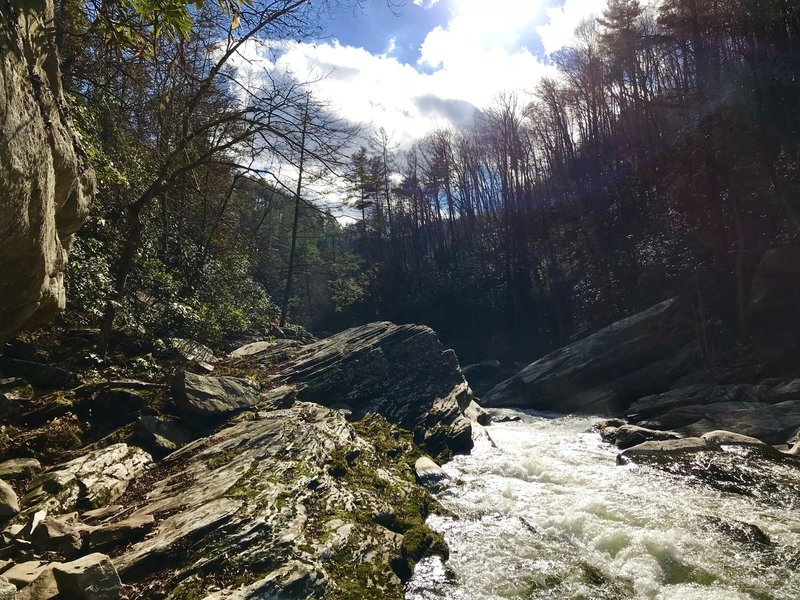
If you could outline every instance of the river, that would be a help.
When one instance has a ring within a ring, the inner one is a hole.
[[[520,416],[520,421],[495,424],[487,428],[488,435],[479,438],[471,455],[459,456],[443,467],[451,479],[436,496],[455,517],[431,516],[429,525],[444,535],[452,552],[446,564],[436,557],[420,561],[405,594],[411,600],[587,599],[740,600],[794,600],[800,596],[800,512],[783,502],[770,503],[743,495],[718,491],[686,477],[673,476],[643,466],[616,466],[617,449],[602,442],[598,433],[589,430],[596,417],[548,416],[505,410],[498,414]],[[747,525],[755,525],[770,539],[768,544],[755,529]]]

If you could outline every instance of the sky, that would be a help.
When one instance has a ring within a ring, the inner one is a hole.
[[[475,110],[487,106],[502,92],[532,90],[542,77],[555,74],[547,55],[569,44],[576,26],[584,19],[602,12],[606,0],[402,0],[362,0],[360,6],[343,8],[328,15],[321,38],[311,42],[287,42],[276,66],[290,71],[300,80],[313,79],[315,94],[329,102],[333,110],[346,119],[363,124],[367,130],[384,127],[396,146],[406,147],[429,131],[440,126],[464,124],[470,120]]]

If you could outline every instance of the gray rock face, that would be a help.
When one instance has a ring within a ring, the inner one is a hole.
[[[0,463],[0,478],[10,480],[25,479],[42,470],[42,468],[38,460],[31,458],[22,458],[18,459],[11,459]]]
[[[800,459],[780,452],[752,438],[725,431],[716,431],[702,437],[688,438],[659,442],[646,442],[625,450],[617,456],[618,464],[637,464],[655,468],[676,475],[691,477],[697,481],[723,491],[753,496],[768,504],[796,509],[800,507]]]
[[[194,439],[191,435],[179,425],[179,421],[166,417],[159,417],[148,415],[143,415],[137,419],[135,426],[135,432],[138,438],[149,447],[166,452],[174,451]]]
[[[281,367],[274,377],[277,382],[297,385],[299,398],[328,406],[344,404],[352,410],[355,419],[370,413],[376,413],[414,432],[416,441],[424,444],[435,456],[448,449],[454,452],[468,451],[472,447],[470,421],[463,413],[473,400],[471,391],[460,371],[455,353],[451,350],[444,350],[436,334],[430,328],[417,325],[399,326],[383,321],[351,329],[299,349],[293,360]]]
[[[98,508],[111,503],[125,491],[130,481],[143,472],[152,462],[151,455],[138,448],[122,443],[91,452],[84,456],[51,468],[37,475],[30,483],[22,500],[22,505],[26,513],[31,514],[38,510],[44,509],[51,514],[60,514],[80,509]]]
[[[432,500],[414,482],[406,461],[415,454],[409,436],[374,415],[359,423],[348,423],[342,412],[298,401],[291,408],[261,413],[245,413],[211,437],[197,440],[165,458],[154,473],[154,479],[145,486],[146,498],[134,501],[132,518],[156,516],[156,530],[127,549],[114,561],[126,583],[133,585],[134,597],[153,597],[154,587],[138,587],[142,578],[183,598],[191,590],[207,590],[210,582],[218,583],[223,569],[244,576],[237,581],[228,580],[214,598],[322,597],[356,583],[381,598],[403,597],[402,584],[394,568],[404,558],[406,530],[422,531],[424,514],[418,512]]]
[[[0,600],[17,600],[17,591],[16,587],[12,584],[4,577],[0,576]]]
[[[423,456],[415,462],[415,472],[418,480],[422,485],[434,487],[448,478],[444,470],[429,457]]]
[[[105,550],[143,538],[155,525],[155,518],[149,514],[135,516],[115,523],[110,523],[90,529],[88,537],[88,547],[93,550]]]
[[[663,441],[679,439],[680,435],[671,431],[665,431],[655,430],[624,423],[620,424],[613,422],[601,422],[595,426],[599,431],[604,441],[615,444],[619,449],[626,449],[648,441]]]
[[[681,315],[677,300],[673,299],[661,303],[647,310],[617,322],[581,340],[575,342],[536,361],[511,378],[499,384],[482,396],[482,403],[488,407],[520,407],[563,412],[619,414],[634,400],[646,394],[668,389],[670,382],[686,371],[693,362],[697,352],[695,345],[690,343],[692,331],[680,323]]]
[[[675,430],[686,435],[697,435],[716,430],[727,430],[758,438],[770,444],[782,444],[800,425],[800,399],[786,400],[784,395],[779,395],[769,386],[739,384],[723,386],[700,384],[676,389],[660,394],[642,398],[629,406],[630,418],[641,425],[654,428]]]
[[[196,361],[194,362],[214,364],[217,361],[212,350],[206,346],[195,341],[181,338],[167,338],[163,340],[168,349],[183,360],[189,362]]]
[[[214,377],[197,375],[185,371],[178,374],[174,380],[172,390],[176,405],[184,412],[205,417],[211,417],[229,414],[255,406],[259,401],[260,387],[257,383],[245,379],[229,377]]]
[[[73,234],[85,220],[95,186],[94,177],[69,120],[63,95],[54,40],[52,33],[54,14],[52,0],[34,0],[26,3],[3,4],[0,22],[0,46],[3,50],[0,60],[0,164],[0,341],[7,339],[20,330],[46,320],[65,306],[64,273]]]
[[[114,566],[108,556],[98,553],[94,553],[68,563],[54,565],[53,574],[60,592],[63,596],[77,600],[118,600],[122,594],[122,584]]]
[[[83,542],[77,521],[73,518],[71,520],[68,516],[59,518],[49,517],[43,519],[30,534],[30,539],[35,549],[39,552],[55,552],[67,558],[75,557],[83,547]]]
[[[20,509],[17,496],[12,487],[4,481],[0,480],[0,522],[14,516],[19,513]]]

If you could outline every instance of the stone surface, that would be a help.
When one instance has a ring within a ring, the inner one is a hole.
[[[706,438],[689,438],[660,442],[646,442],[623,451],[617,457],[618,465],[637,464],[662,470],[675,475],[685,476],[722,491],[752,496],[767,504],[795,509],[800,508],[800,459],[780,452],[768,445],[727,432],[714,432]]]
[[[80,383],[75,374],[54,365],[7,358],[0,358],[0,373],[16,378],[21,378],[35,386],[50,389],[72,387]]]
[[[206,346],[195,341],[181,338],[165,338],[163,341],[168,350],[186,362],[192,362],[213,364],[217,361],[212,350]]]
[[[292,407],[258,414],[244,413],[210,437],[196,440],[161,461],[140,493],[133,489],[133,500],[122,500],[134,508],[131,518],[154,515],[158,522],[152,533],[125,550],[114,560],[124,581],[132,586],[132,597],[156,597],[165,590],[177,597],[190,596],[190,590],[207,593],[212,582],[225,588],[212,597],[276,597],[321,598],[357,586],[381,598],[402,598],[403,586],[397,571],[410,560],[405,537],[408,531],[425,531],[424,518],[434,502],[416,483],[406,461],[417,458],[409,435],[374,414],[360,423],[349,423],[342,412],[306,402],[296,402]],[[236,581],[219,577],[224,570],[241,575]]]
[[[14,490],[9,484],[2,480],[0,480],[0,522],[14,516],[19,513],[20,509],[18,498]]]
[[[648,441],[663,441],[679,439],[681,436],[675,432],[667,431],[655,430],[629,424],[599,423],[596,427],[599,431],[604,441],[615,444],[619,449],[626,449]]]
[[[462,371],[471,388],[479,396],[493,388],[493,387],[513,374],[513,370],[504,369],[499,360],[488,360],[472,364],[462,367]]]
[[[11,421],[16,419],[20,415],[23,410],[25,405],[33,398],[34,394],[33,388],[25,380],[18,378],[10,378],[0,379],[0,420],[5,421]]]
[[[680,303],[672,298],[633,316],[626,318],[550,354],[529,365],[513,377],[499,384],[482,396],[482,405],[489,407],[521,407],[550,411],[619,414],[632,402],[643,395],[668,389],[670,382],[685,372],[693,364],[697,354],[696,345],[690,342],[693,333],[681,323]]]
[[[93,550],[107,550],[142,538],[154,527],[155,519],[150,513],[131,517],[115,523],[106,524],[92,529],[88,536],[88,547]]]
[[[37,475],[30,483],[22,500],[24,512],[29,513],[44,509],[51,514],[55,514],[101,507],[111,503],[123,493],[131,480],[142,473],[152,462],[151,455],[138,448],[119,443],[92,452],[73,460],[53,467]]]
[[[17,596],[17,588],[12,584],[4,577],[0,575],[0,600],[26,600],[23,598]],[[45,600],[47,597],[41,597]]]
[[[143,415],[136,420],[135,429],[136,436],[147,446],[155,450],[159,450],[163,452],[171,452],[183,446],[194,438],[188,431],[181,427],[179,420],[168,417],[163,417],[148,415]]]
[[[207,417],[211,417],[225,415],[253,407],[259,403],[260,386],[256,383],[246,379],[227,377],[214,377],[198,375],[183,371],[176,375],[172,385],[173,397],[177,406],[186,413]]]
[[[115,568],[108,556],[98,553],[93,553],[71,562],[53,566],[53,574],[58,586],[61,595],[76,600],[118,600],[122,594],[122,584]]]
[[[449,478],[442,468],[433,461],[430,457],[422,456],[415,463],[415,473],[420,484],[427,486],[435,486]]]
[[[54,13],[52,0],[36,0],[32,2],[10,4],[17,9],[11,11],[7,2],[0,10],[0,46],[3,50],[0,60],[0,130],[0,224],[0,343],[16,332],[47,320],[65,306],[64,274],[73,234],[87,217],[89,202],[94,193],[94,176],[68,116],[62,90],[55,39],[52,33]]]
[[[29,535],[34,548],[38,552],[55,552],[65,558],[73,558],[79,553],[83,546],[83,542],[77,520],[68,516],[46,517],[35,527]]]
[[[39,561],[27,561],[14,565],[3,573],[4,577],[18,588],[22,588],[34,581],[47,567],[48,565]]]
[[[471,448],[470,420],[462,414],[474,398],[460,370],[455,353],[442,347],[437,335],[430,328],[417,325],[395,325],[385,321],[347,330],[299,349],[291,361],[279,367],[274,377],[276,382],[297,385],[299,398],[329,406],[343,404],[348,406],[356,419],[373,412],[414,432],[416,441],[424,444],[434,456],[446,451],[465,452]]]
[[[733,432],[721,430],[716,430],[702,434],[701,438],[710,444],[721,445],[764,445],[764,442],[757,438]]]
[[[57,584],[53,574],[53,568],[51,564],[41,571],[35,579],[18,593],[17,600],[49,600],[59,598],[59,592]]]
[[[11,459],[0,463],[0,478],[6,480],[14,480],[25,479],[41,471],[42,467],[38,460],[31,458],[19,458],[17,459]]]
[[[800,425],[800,400],[775,401],[780,399],[769,386],[740,384],[720,386],[708,384],[699,384],[676,389],[653,396],[644,397],[631,405],[629,418],[643,426],[659,429],[671,429],[687,435],[699,435],[716,430],[732,431],[760,439],[769,444],[782,444]]]

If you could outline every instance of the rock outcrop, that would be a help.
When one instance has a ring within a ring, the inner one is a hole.
[[[473,400],[471,391],[461,372],[454,352],[443,348],[436,334],[428,327],[416,325],[396,325],[383,321],[351,329],[298,349],[290,362],[279,367],[273,381],[297,385],[299,398],[327,406],[346,405],[356,419],[373,412],[413,432],[417,443],[423,444],[434,456],[446,451],[459,452],[468,451],[472,446],[471,421],[463,414]]]
[[[210,597],[229,598],[284,597],[347,598],[349,590],[370,590],[379,598],[402,598],[401,578],[407,577],[414,562],[426,554],[446,552],[446,548],[422,522],[431,506],[423,490],[415,484],[412,466],[418,456],[408,435],[375,415],[358,424],[348,424],[343,412],[299,401],[291,408],[243,416],[214,435],[192,443],[166,458],[143,485],[144,498],[133,487],[130,494],[136,507],[130,518],[153,515],[158,523],[152,535],[112,557],[124,581],[133,584],[142,598],[170,589],[174,598],[192,597],[191,593],[210,593],[212,584],[222,588],[239,588],[238,595],[220,592]]]
[[[518,407],[549,411],[606,414],[620,414],[632,402],[641,396],[667,390],[671,382],[684,373],[695,363],[699,352],[692,338],[692,329],[685,324],[678,300],[671,299],[618,322],[552,353],[531,364],[513,377],[499,384],[482,396],[482,404],[487,407]]]
[[[52,0],[34,0],[24,3],[4,3],[0,9],[0,116],[0,276],[0,342],[22,329],[46,320],[65,305],[64,274],[72,236],[86,218],[89,202],[94,193],[94,176],[69,120],[62,91],[57,53],[52,33],[54,14]]]
[[[659,429],[671,429],[690,436],[721,429],[734,431],[761,439],[771,444],[783,444],[800,425],[800,393],[781,392],[767,385],[751,385],[745,384],[725,385],[700,384],[678,388],[661,394],[640,398],[628,408],[630,419],[642,426]]]
[[[625,450],[617,456],[617,464],[635,464],[648,466],[675,475],[690,477],[701,483],[722,491],[753,496],[768,504],[792,508],[800,508],[800,458],[783,453],[757,439],[726,431],[712,431],[703,436],[663,441],[648,441]]]

